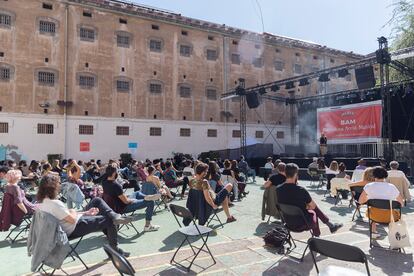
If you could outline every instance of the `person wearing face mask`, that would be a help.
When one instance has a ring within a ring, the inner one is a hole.
[[[278,203],[293,205],[299,207],[303,212],[307,221],[311,228],[313,233],[316,237],[320,236],[319,221],[320,220],[329,227],[331,233],[334,233],[344,225],[337,223],[331,223],[329,219],[318,207],[311,197],[307,190],[297,184],[299,167],[295,163],[290,163],[286,165],[285,171],[286,181],[281,185],[277,186],[276,190],[278,201]],[[299,232],[308,230],[307,225],[303,225],[303,221],[288,221],[289,225],[295,226],[295,230]]]

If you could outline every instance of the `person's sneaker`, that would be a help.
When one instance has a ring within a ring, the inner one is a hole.
[[[160,199],[161,198],[161,194],[155,194],[151,195],[146,195],[144,198],[145,201],[155,201]]]
[[[161,227],[157,225],[148,225],[150,226],[145,226],[144,228],[144,232],[148,232],[159,231],[157,230]]]
[[[115,214],[117,215],[111,220],[113,220],[113,224],[115,225],[126,224],[130,223],[133,219],[132,217],[128,216],[123,216],[119,214]]]
[[[331,224],[333,225],[329,227],[331,233],[334,233],[344,225],[341,223],[333,223],[335,224]]]
[[[127,258],[130,256],[130,252],[123,251],[122,249],[118,248],[115,250],[120,254]]]
[[[236,220],[236,218],[232,216],[226,219],[228,220],[225,222],[229,223],[237,221]]]

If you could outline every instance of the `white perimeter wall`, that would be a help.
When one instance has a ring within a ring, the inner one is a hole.
[[[240,138],[232,138],[232,130],[239,130],[239,123],[212,123],[184,121],[144,120],[133,119],[90,117],[81,117],[73,116],[67,117],[65,130],[65,121],[63,116],[31,114],[0,113],[0,122],[9,122],[9,133],[0,133],[0,146],[10,145],[15,147],[14,151],[26,160],[39,159],[46,159],[47,154],[63,154],[65,158],[72,158],[84,160],[92,158],[106,160],[110,158],[118,158],[121,153],[131,153],[133,157],[137,159],[171,157],[173,152],[179,152],[191,154],[195,157],[203,151],[215,150],[240,147]],[[289,126],[277,126],[272,132],[275,138],[277,131],[284,131],[284,139],[279,139],[277,144],[273,139],[263,124],[247,126],[247,137],[248,144],[263,143],[270,143],[274,144],[273,148],[275,153],[284,152],[283,144],[291,144]],[[37,134],[37,123],[46,123],[54,125],[54,134]],[[94,125],[94,135],[79,135],[79,125]],[[116,126],[130,126],[130,136],[116,136]],[[162,136],[149,136],[149,127],[162,127]],[[90,142],[90,152],[80,152],[80,142]],[[191,128],[191,137],[180,137],[180,128]],[[207,137],[207,129],[217,129],[217,137]],[[255,139],[255,133],[258,129],[264,131],[264,139]],[[137,150],[128,149],[128,143],[138,143]],[[275,126],[269,126],[271,130]],[[282,145],[282,149],[278,144]]]

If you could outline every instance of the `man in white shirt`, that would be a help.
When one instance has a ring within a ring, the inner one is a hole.
[[[404,172],[400,170],[398,170],[400,164],[396,161],[392,161],[391,160],[390,165],[391,170],[388,171],[388,182],[389,182],[395,185],[400,192],[400,193],[405,200],[409,201],[411,200],[411,196],[409,191],[410,183],[406,176]]]

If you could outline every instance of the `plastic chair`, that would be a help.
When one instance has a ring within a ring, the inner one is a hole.
[[[364,263],[367,271],[368,276],[370,276],[370,272],[366,255],[361,249],[357,247],[317,238],[311,238],[308,240],[308,244],[312,257],[316,270],[319,274],[319,269],[317,265],[315,256],[314,251],[322,255],[339,260],[350,262],[357,262]]]
[[[104,246],[104,250],[113,264],[116,269],[117,269],[121,276],[126,275],[135,275],[135,271],[134,269],[128,260],[122,255],[117,252],[112,248],[109,245],[105,244]]]

